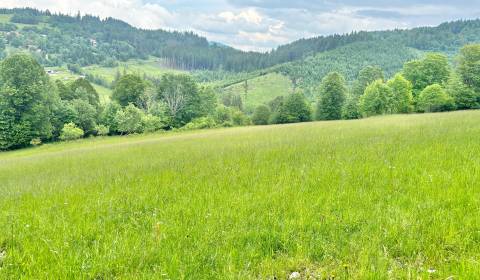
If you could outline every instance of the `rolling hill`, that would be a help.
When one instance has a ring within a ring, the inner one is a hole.
[[[398,48],[411,49],[423,52],[437,51],[452,54],[465,44],[480,41],[480,20],[459,21],[442,24],[436,27],[425,27],[406,30],[399,30],[368,32],[354,32],[349,34],[324,36],[300,40],[280,47],[267,53],[243,52],[221,44],[209,42],[204,38],[190,32],[184,33],[159,30],[146,30],[135,28],[124,22],[113,18],[101,19],[94,16],[70,16],[29,9],[0,9],[0,31],[2,44],[6,47],[7,53],[16,49],[28,50],[36,54],[45,66],[58,66],[69,63],[84,66],[96,64],[111,66],[117,62],[132,59],[147,59],[152,56],[163,59],[166,66],[188,70],[201,69],[218,70],[220,69],[237,72],[259,70],[280,64],[304,59],[310,56],[334,50],[352,45],[352,52],[359,43],[380,44],[387,42],[395,42]],[[389,64],[383,60],[383,64]]]
[[[262,103],[276,94],[281,95],[291,91],[289,87],[300,88],[313,100],[315,96],[315,88],[325,75],[331,71],[338,71],[345,75],[348,81],[355,79],[359,70],[368,65],[379,65],[388,77],[399,70],[406,61],[420,57],[427,52],[442,52],[452,56],[465,44],[480,41],[480,20],[459,21],[442,24],[436,27],[426,27],[402,30],[367,32],[354,32],[349,34],[325,36],[299,40],[265,53],[243,52],[218,43],[214,43],[192,33],[171,32],[162,30],[142,30],[116,19],[102,19],[92,16],[71,16],[29,9],[0,9],[0,57],[20,51],[29,51],[48,69],[55,71],[57,78],[67,80],[84,75],[94,84],[105,102],[109,98],[112,82],[119,73],[130,72],[155,79],[167,72],[192,72],[197,80],[221,89],[219,93],[228,93],[244,96],[244,82],[252,84],[250,98],[242,100],[249,108]]]

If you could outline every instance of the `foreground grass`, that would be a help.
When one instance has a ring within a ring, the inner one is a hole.
[[[0,154],[0,278],[22,279],[113,279],[151,278],[160,279],[284,279],[293,271],[299,271],[303,277],[349,279],[443,279],[452,276],[456,279],[480,279],[480,111],[425,115],[394,116],[357,121],[242,128],[171,134],[88,140]]]

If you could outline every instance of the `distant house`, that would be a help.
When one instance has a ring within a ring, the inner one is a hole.
[[[90,39],[90,43],[93,47],[97,47],[97,41],[94,39]]]
[[[49,75],[54,75],[59,74],[59,71],[53,70],[46,70],[46,73]]]

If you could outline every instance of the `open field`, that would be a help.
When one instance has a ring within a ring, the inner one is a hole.
[[[237,94],[241,96],[247,110],[252,111],[259,105],[265,104],[279,96],[285,96],[292,92],[293,90],[292,84],[288,77],[274,73],[248,80],[248,90],[246,95],[245,92],[245,86],[243,82],[231,86],[224,89],[224,93],[230,93]]]
[[[159,59],[153,57],[147,60],[135,60],[133,59],[126,62],[119,62],[119,65],[116,67],[105,67],[97,65],[85,67],[83,68],[84,72],[90,74],[98,76],[110,83],[113,82],[117,73],[123,74],[125,73],[130,73],[137,74],[141,76],[145,75],[149,77],[160,78],[163,74],[168,73],[185,73],[185,72],[168,68],[163,65]]]
[[[60,80],[65,83],[73,82],[75,80],[81,77],[80,75],[71,73],[66,67],[46,67],[47,70],[53,70],[57,72],[49,77],[53,80]],[[92,85],[96,90],[99,94],[100,100],[102,103],[106,103],[110,101],[111,93],[112,92],[109,88],[92,83]]]
[[[13,15],[9,14],[0,14],[0,23],[10,23],[10,20]]]
[[[295,270],[304,277],[346,279],[418,279],[480,279],[480,111],[438,114],[392,116],[353,121],[323,122],[279,126],[253,127],[83,140],[0,154],[0,278],[13,279],[152,279],[285,279]]]

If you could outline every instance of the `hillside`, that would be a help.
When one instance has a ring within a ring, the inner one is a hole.
[[[238,95],[242,98],[246,112],[252,112],[259,105],[266,104],[273,99],[279,96],[285,96],[293,92],[293,86],[289,78],[283,75],[275,73],[270,73],[270,74],[258,76],[258,77],[247,80],[247,82],[237,83],[231,86],[225,87],[221,92],[221,96],[229,95]]]
[[[452,54],[465,44],[480,41],[480,20],[459,21],[443,24],[437,27],[427,27],[408,30],[400,30],[369,32],[354,32],[350,34],[325,36],[300,40],[280,47],[267,53],[244,52],[219,44],[209,42],[204,38],[192,33],[169,32],[162,30],[144,30],[133,27],[122,21],[110,18],[102,19],[92,16],[75,17],[28,9],[0,9],[0,53],[5,48],[7,53],[17,50],[29,50],[46,66],[61,66],[66,64],[114,66],[119,61],[126,61],[130,59],[147,59],[152,56],[163,59],[165,66],[190,70],[196,69],[223,70],[237,72],[252,71],[271,67],[280,64],[300,60],[316,54],[332,51],[350,46],[352,56],[357,51],[361,51],[362,43],[382,45],[386,42],[395,42],[397,48],[406,50],[411,49],[422,52],[437,51]],[[387,68],[392,68],[395,64],[390,65],[383,57],[380,64],[387,64]],[[359,50],[354,46],[360,46]]]
[[[34,278],[109,279],[286,279],[295,271],[305,278],[324,279],[447,279],[453,275],[459,279],[479,279],[480,271],[477,261],[480,257],[480,221],[477,215],[479,202],[480,162],[477,156],[480,152],[480,111],[438,114],[390,116],[354,121],[325,122],[212,130],[208,131],[89,139],[0,154],[0,263],[0,279]]]
[[[348,81],[353,81],[357,76],[360,70],[367,66],[372,65],[378,66],[384,70],[386,77],[390,77],[397,72],[402,69],[404,63],[422,56],[423,52],[407,47],[400,45],[393,41],[383,41],[381,42],[362,42],[354,43],[329,51],[312,56],[297,62],[293,62],[277,66],[274,71],[285,75],[296,81],[297,86],[308,89],[317,86],[324,76],[333,71],[343,74]]]

